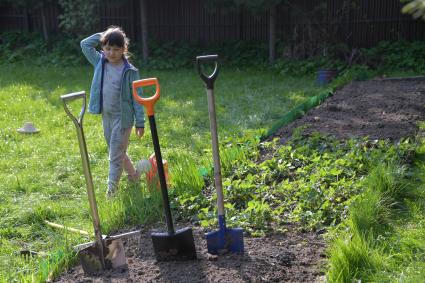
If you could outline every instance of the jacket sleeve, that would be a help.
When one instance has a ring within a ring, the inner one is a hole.
[[[133,95],[131,95],[132,99],[133,106],[135,115],[135,127],[138,128],[144,128],[145,117],[144,116],[144,106],[140,104],[134,99]],[[138,80],[140,80],[140,76],[138,70],[133,77],[132,80],[132,82]],[[142,94],[142,88],[138,88],[137,91],[138,91],[138,95],[141,96]],[[132,91],[132,86],[130,87],[131,91]]]
[[[94,66],[97,64],[101,57],[101,53],[96,50],[96,46],[100,44],[101,33],[96,33],[82,40],[80,44],[83,53],[87,60]]]

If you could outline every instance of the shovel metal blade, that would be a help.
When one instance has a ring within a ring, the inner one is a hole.
[[[243,232],[243,228],[230,228],[232,229],[225,228],[220,230],[207,233],[205,235],[207,241],[207,245],[208,253],[216,255],[216,254],[220,254],[230,252],[239,253],[243,253],[244,251]]]
[[[152,240],[155,254],[158,261],[188,260],[196,259],[197,257],[192,230],[191,228],[187,227],[177,231],[173,234],[167,233],[161,233],[155,232],[151,233]]]
[[[78,252],[78,254],[84,273],[88,275],[96,275],[102,273],[106,269],[126,268],[126,262],[124,246],[121,239],[115,239],[106,241],[104,265],[102,263],[102,259],[98,249],[96,245],[92,245],[83,249]]]

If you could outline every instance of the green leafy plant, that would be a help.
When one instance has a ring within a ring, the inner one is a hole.
[[[61,28],[66,32],[72,35],[76,35],[81,37],[86,36],[95,29],[98,25],[100,21],[100,17],[98,12],[100,1],[98,0],[92,1],[76,0],[58,0],[58,3],[62,9],[62,14],[58,15],[59,23],[59,27]]]
[[[409,141],[394,145],[386,141],[372,142],[366,139],[339,141],[330,137],[316,134],[309,138],[302,137],[300,129],[286,145],[278,145],[275,141],[261,142],[257,139],[244,139],[234,140],[226,150],[243,146],[246,153],[242,158],[227,161],[223,183],[224,191],[230,223],[244,228],[253,235],[262,235],[270,230],[272,226],[282,229],[284,224],[288,222],[300,223],[304,228],[317,230],[332,226],[336,226],[347,217],[347,210],[351,203],[364,189],[364,185],[356,181],[362,178],[373,168],[375,160],[386,162],[408,158],[413,146]],[[208,185],[203,189],[203,199],[187,196],[189,200],[180,200],[184,212],[191,213],[186,207],[198,207],[202,212],[196,215],[203,226],[209,226],[215,223],[215,195],[213,191],[212,171],[209,171],[210,177]],[[274,154],[264,161],[259,160],[258,151],[268,151]],[[390,182],[390,180],[382,179],[382,184]],[[387,176],[394,178],[396,171]]]

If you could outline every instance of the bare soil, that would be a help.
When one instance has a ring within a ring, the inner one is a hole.
[[[285,233],[275,233],[262,238],[244,237],[245,254],[228,254],[213,256],[207,253],[203,229],[193,227],[198,259],[190,261],[158,262],[155,257],[150,236],[150,228],[145,228],[140,239],[126,239],[125,244],[128,268],[120,270],[107,271],[100,276],[85,276],[80,265],[74,267],[60,277],[56,282],[235,282],[317,282],[324,281],[323,269],[325,265],[325,244],[321,234],[312,232],[303,232],[290,224]],[[341,139],[367,136],[371,139],[390,139],[396,141],[403,137],[416,135],[418,121],[425,121],[425,77],[404,79],[380,79],[362,82],[353,82],[339,90],[323,104],[310,111],[304,116],[278,131],[275,136],[283,143],[291,136],[293,130],[300,126],[305,126],[304,135],[310,135],[313,131],[333,135]]]
[[[315,282],[322,274],[319,269],[320,262],[324,262],[324,244],[320,234],[309,232],[302,233],[291,231],[259,238],[244,237],[245,254],[233,254],[229,253],[215,256],[207,253],[205,240],[201,228],[193,231],[198,258],[195,260],[167,262],[158,262],[155,258],[149,229],[144,230],[140,239],[129,239],[125,240],[126,253],[128,268],[120,270],[106,271],[100,276],[85,276],[80,265],[73,268],[61,276],[58,282],[200,282]]]
[[[368,81],[356,81],[349,84],[339,90],[322,104],[308,112],[304,116],[278,131],[275,136],[279,137],[282,144],[291,136],[294,129],[300,127],[305,127],[303,134],[307,136],[314,132],[329,134],[341,139],[346,139],[352,137],[369,137],[369,139],[388,139],[396,141],[401,138],[415,135],[418,131],[417,122],[425,120],[425,77],[414,77],[410,78],[377,79]]]

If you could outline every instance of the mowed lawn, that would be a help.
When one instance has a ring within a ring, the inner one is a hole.
[[[33,277],[43,278],[58,265],[71,246],[88,240],[77,235],[50,228],[43,223],[47,220],[88,231],[92,231],[75,126],[65,114],[60,95],[83,90],[89,92],[92,73],[91,67],[43,67],[19,65],[8,66],[2,65],[0,71],[0,214],[0,281],[31,281]],[[294,78],[262,70],[230,70],[224,66],[215,84],[216,109],[220,141],[227,137],[266,130],[281,116],[308,97],[317,94],[320,90],[315,84],[314,77]],[[195,171],[203,164],[211,162],[211,151],[206,93],[204,86],[194,70],[190,68],[172,71],[141,70],[142,77],[157,77],[161,86],[161,97],[156,106],[156,119],[163,158],[169,161],[171,178],[190,164]],[[84,120],[84,128],[92,172],[104,233],[128,224],[125,219],[117,220],[123,207],[105,199],[108,162],[106,145],[104,141],[100,116],[86,113]],[[146,135],[138,141],[132,133],[129,149],[130,156],[135,160],[148,157],[153,151],[148,122],[146,118]],[[32,121],[41,132],[33,135],[20,134],[16,131],[27,121]],[[31,250],[40,253],[32,259],[26,261],[18,255],[21,250]],[[202,183],[188,177],[185,182],[201,190]],[[77,115],[81,107],[81,102],[77,101],[71,105]],[[127,181],[123,176],[121,188],[128,187]],[[136,208],[144,203],[132,203]],[[137,222],[143,221],[143,215],[139,216]],[[159,217],[155,215],[150,217],[150,221]]]

